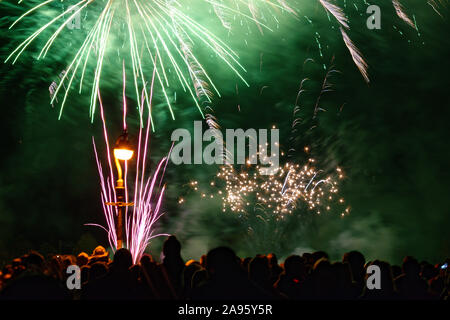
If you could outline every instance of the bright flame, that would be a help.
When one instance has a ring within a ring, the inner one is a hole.
[[[114,157],[120,160],[124,160],[126,161],[131,159],[133,155],[133,150],[123,149],[114,149]]]

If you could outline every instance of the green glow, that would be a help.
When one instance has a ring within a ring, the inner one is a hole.
[[[272,30],[264,20],[264,15],[258,12],[266,10],[272,18],[276,16],[275,11],[284,11],[295,14],[283,1],[270,1],[266,0],[250,1],[237,0],[225,1],[206,0],[189,2],[183,1],[167,1],[163,0],[145,1],[134,0],[114,1],[82,0],[74,3],[74,7],[67,8],[57,15],[54,10],[57,2],[49,0],[33,6],[16,19],[9,29],[14,27],[26,17],[33,18],[40,14],[50,19],[17,46],[5,60],[7,63],[11,58],[13,65],[36,38],[56,27],[40,50],[37,59],[44,59],[70,22],[79,15],[89,14],[89,19],[83,23],[87,32],[78,31],[84,38],[69,62],[50,101],[52,106],[61,90],[65,93],[60,106],[60,119],[75,79],[79,79],[79,94],[88,74],[93,77],[90,98],[90,116],[93,121],[96,108],[98,91],[101,85],[105,59],[109,59],[113,47],[112,36],[123,41],[128,54],[117,50],[118,55],[132,71],[136,101],[141,104],[140,92],[143,91],[143,98],[151,114],[147,74],[152,74],[153,68],[171,118],[175,120],[175,113],[168,92],[168,88],[176,89],[177,82],[185,93],[187,91],[203,118],[203,112],[199,102],[200,96],[204,96],[211,103],[210,86],[217,97],[221,96],[219,89],[196,55],[197,48],[203,47],[213,54],[247,86],[249,86],[243,75],[246,71],[239,61],[238,54],[208,28],[189,16],[191,10],[210,6],[224,14],[219,17],[222,26],[229,27],[225,15],[254,23],[260,29]],[[90,60],[95,62],[92,70],[89,63]],[[126,33],[121,32],[121,26],[125,26]],[[155,124],[150,113],[153,129]]]

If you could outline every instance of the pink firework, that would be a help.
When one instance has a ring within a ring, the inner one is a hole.
[[[146,169],[151,122],[149,115],[145,126],[141,121],[139,130],[137,143],[135,147],[137,152],[134,182],[134,188],[128,193],[128,165],[126,160],[124,170],[125,204],[124,226],[125,236],[123,246],[129,249],[132,255],[134,263],[138,262],[152,239],[159,236],[168,235],[155,233],[156,222],[163,216],[162,204],[166,187],[162,183],[169,156],[160,160],[154,172],[149,175]],[[103,105],[99,91],[98,96],[105,143],[107,151],[107,163],[108,169],[104,171],[93,139],[94,150],[100,179],[102,205],[106,222],[106,226],[95,224],[87,224],[98,226],[107,231],[109,244],[114,251],[118,247],[117,220],[119,210],[117,205],[118,199],[115,186],[116,179],[111,152]],[[123,105],[123,129],[127,130],[127,108],[125,94],[125,71],[124,74]],[[130,209],[129,199],[133,199],[133,208]],[[145,106],[142,102],[140,108],[141,115]],[[153,93],[153,80],[151,86],[151,93]]]

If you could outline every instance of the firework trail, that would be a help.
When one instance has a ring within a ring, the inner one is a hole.
[[[336,19],[344,28],[349,29],[348,20],[343,11],[340,7],[326,0],[318,0],[325,9],[327,11],[333,15]]]
[[[206,50],[247,85],[244,75],[247,71],[239,61],[238,54],[208,27],[195,19],[191,8],[195,7],[201,17],[212,13],[220,25],[231,33],[234,26],[239,27],[252,24],[257,26],[260,31],[271,31],[271,23],[280,24],[279,15],[285,13],[290,17],[301,19],[301,1],[271,0],[80,0],[66,1],[48,0],[46,1],[19,1],[19,4],[28,4],[24,12],[11,24],[10,29],[14,29],[27,22],[43,18],[47,22],[41,23],[10,53],[5,62],[16,63],[20,56],[39,39],[45,40],[37,56],[38,60],[46,57],[57,41],[67,30],[78,16],[83,15],[83,30],[78,30],[78,37],[73,37],[75,50],[67,61],[67,65],[57,81],[49,86],[51,105],[59,101],[61,116],[71,90],[77,88],[80,94],[86,86],[90,92],[90,114],[92,121],[97,107],[97,93],[106,76],[104,68],[116,59],[129,61],[125,67],[133,74],[133,91],[138,106],[142,99],[149,108],[150,102],[147,86],[152,73],[156,67],[156,81],[171,117],[175,118],[171,93],[178,88],[182,89],[192,100],[203,117],[205,117],[205,99],[209,105],[214,94],[220,97],[220,92],[198,54],[199,50]],[[364,79],[368,82],[367,63],[347,33],[350,28],[350,22],[344,11],[347,6],[347,1],[342,7],[332,0],[316,0],[327,14],[335,19],[339,25],[342,37]],[[417,28],[414,21],[409,18],[398,0],[391,0],[397,15],[409,25]],[[428,2],[439,14],[438,7],[444,5],[444,0],[429,0]],[[321,56],[323,49],[316,31],[316,38]],[[152,129],[155,130],[155,122],[151,116]],[[312,23],[308,16],[304,15],[305,19]],[[64,5],[62,12],[57,11]],[[351,3],[356,7],[356,1]]]
[[[366,82],[369,83],[370,81],[367,69],[368,65],[361,53],[358,49],[344,30],[343,28],[340,28],[341,33],[345,44],[349,51],[355,64],[359,70]]]
[[[147,176],[147,160],[151,122],[148,114],[146,128],[141,123],[138,134],[136,167],[133,192],[130,197],[128,191],[128,166],[125,160],[124,184],[125,188],[125,201],[126,205],[131,197],[134,201],[132,211],[125,205],[125,245],[131,252],[134,263],[138,262],[151,240],[156,237],[166,234],[155,234],[155,225],[163,214],[162,203],[166,187],[162,183],[169,156],[160,160],[153,174]],[[107,152],[108,171],[104,173],[93,138],[94,149],[100,180],[102,204],[107,227],[95,224],[105,230],[108,234],[108,239],[112,248],[117,248],[118,243],[116,229],[116,221],[118,214],[117,204],[118,198],[115,187],[115,177],[111,157],[109,140],[102,100],[99,92],[98,97],[104,136]],[[123,129],[128,130],[126,121],[127,111],[126,99],[124,95],[123,106]],[[150,99],[152,99],[156,70],[153,75],[150,91]],[[144,114],[144,99],[141,99],[140,112]],[[125,70],[124,72],[124,91],[125,89]]]
[[[147,83],[147,70],[156,68],[156,80],[161,88],[171,116],[174,120],[174,114],[168,88],[176,82],[190,95],[202,114],[202,110],[197,100],[199,91],[209,96],[208,86],[220,97],[219,91],[193,52],[192,47],[194,42],[210,50],[222,63],[228,67],[248,86],[242,74],[246,70],[238,61],[238,55],[222,40],[187,14],[188,1],[162,0],[145,1],[141,0],[86,0],[76,1],[61,13],[57,14],[53,10],[59,1],[48,0],[34,5],[13,22],[9,29],[16,27],[22,20],[40,12],[50,20],[38,28],[12,51],[5,61],[15,63],[23,53],[39,36],[43,37],[50,29],[52,33],[39,53],[37,60],[42,59],[46,56],[56,40],[76,17],[82,14],[93,16],[88,22],[87,33],[65,70],[57,85],[52,84],[50,88],[52,106],[58,95],[62,94],[60,117],[75,79],[79,80],[79,90],[81,94],[87,76],[93,74],[90,104],[90,115],[93,120],[97,104],[97,93],[100,87],[105,60],[112,54],[113,37],[123,36],[127,53],[126,61],[130,59],[136,99],[139,106],[144,99],[146,106],[150,105]],[[256,23],[258,27],[270,29],[258,14],[264,9],[294,12],[284,1],[255,0],[243,1],[203,0],[198,2],[213,6],[224,27],[231,28],[231,24],[225,22],[225,16],[250,20]],[[89,70],[88,63],[91,59],[95,62],[93,70]],[[200,70],[204,79],[200,80],[196,75]],[[144,97],[140,98],[140,91],[144,91]],[[154,56],[159,56],[159,63],[155,60]],[[194,84],[192,89],[190,78]]]
[[[392,3],[395,9],[397,16],[404,21],[413,28],[415,28],[415,24],[414,23],[405,12],[403,7],[399,1],[397,0],[392,0]]]
[[[441,18],[443,17],[442,13],[439,10],[440,8],[446,6],[448,1],[449,0],[430,0],[427,2],[438,15],[442,17]]]
[[[320,102],[322,97],[325,93],[333,91],[333,85],[330,81],[330,79],[335,73],[339,73],[339,71],[335,69],[334,70],[334,65],[331,65],[324,78],[319,96],[318,95],[314,109],[314,114],[313,119],[315,119],[316,118],[319,111],[325,111],[324,109],[320,108]],[[294,110],[294,117],[295,115],[295,108]],[[298,100],[297,99],[296,106],[298,102]],[[301,83],[303,84],[304,79]],[[300,91],[301,93],[301,88]]]

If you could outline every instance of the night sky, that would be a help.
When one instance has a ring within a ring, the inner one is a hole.
[[[364,253],[368,259],[381,258],[397,264],[406,254],[436,262],[450,254],[449,224],[450,171],[448,74],[449,66],[448,8],[439,15],[425,3],[407,4],[408,13],[414,14],[419,31],[410,27],[397,17],[389,1],[382,5],[382,30],[367,30],[364,1],[355,1],[360,9],[346,8],[352,25],[350,35],[368,62],[370,83],[365,83],[343,42],[336,22],[328,20],[326,13],[313,5],[304,5],[304,11],[313,22],[281,16],[279,28],[260,36],[256,27],[230,35],[216,26],[213,30],[238,52],[247,72],[248,88],[199,46],[198,54],[213,71],[214,79],[220,86],[222,97],[214,99],[214,112],[223,128],[269,128],[275,125],[280,129],[282,149],[297,149],[290,160],[302,163],[307,158],[302,149],[310,145],[312,154],[323,168],[340,167],[346,172],[340,193],[351,208],[351,214],[344,218],[333,212],[316,217],[301,210],[292,217],[289,226],[269,226],[284,236],[272,243],[255,244],[257,240],[248,235],[246,222],[231,213],[223,213],[218,201],[199,201],[199,195],[184,187],[193,179],[206,186],[217,170],[217,166],[169,165],[165,179],[168,189],[164,205],[166,213],[158,226],[161,231],[175,234],[182,240],[184,258],[197,258],[211,248],[221,244],[230,245],[242,256],[273,251],[284,257],[292,253],[324,250],[337,260],[344,252],[355,249]],[[89,118],[89,96],[73,91],[60,121],[58,105],[50,107],[48,87],[67,63],[71,46],[77,43],[75,31],[67,31],[46,59],[38,61],[34,59],[45,38],[30,47],[16,65],[0,64],[0,97],[2,113],[2,127],[0,169],[0,264],[31,249],[47,253],[67,253],[90,252],[98,243],[108,246],[106,234],[101,229],[83,225],[90,222],[104,224],[101,206],[99,181],[92,144],[93,135],[104,153],[100,119],[97,114],[92,124]],[[152,166],[170,149],[170,135],[175,128],[193,129],[193,121],[202,119],[190,100],[177,90],[174,121],[170,118],[161,95],[157,93],[154,101],[156,131],[151,138]],[[7,29],[12,20],[24,12],[11,1],[1,1],[0,6],[0,56],[3,61],[23,37],[37,27],[33,16],[14,31]],[[114,68],[112,62],[101,88],[111,136],[119,135],[121,122],[121,82],[111,80],[120,68]],[[299,104],[301,121],[296,131],[292,132],[293,112],[300,84],[304,78],[309,78]],[[329,80],[334,91],[322,94],[319,104],[323,111],[314,118],[313,113],[327,70],[337,70]],[[136,135],[137,113],[130,111],[130,135]],[[150,252],[159,255],[162,240],[155,240],[149,247]],[[320,36],[322,57],[318,49],[317,32]],[[136,104],[131,93],[128,98],[129,105]],[[178,204],[179,196],[187,199],[183,205]],[[210,15],[203,18],[203,24],[212,19]]]

